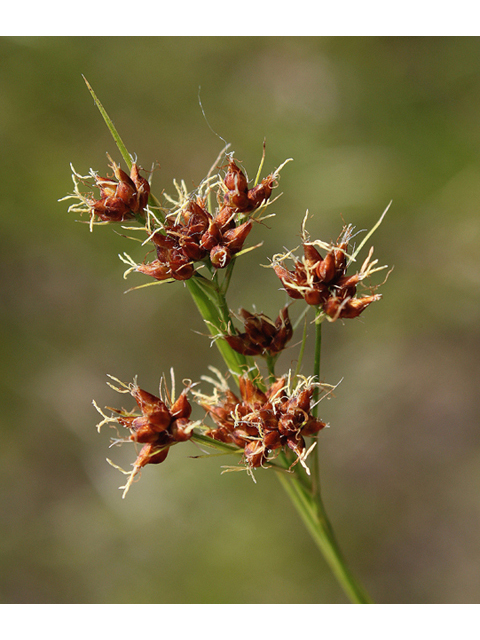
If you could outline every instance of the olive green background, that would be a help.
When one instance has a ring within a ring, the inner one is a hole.
[[[123,293],[146,279],[134,274],[125,282],[118,254],[126,251],[141,262],[144,249],[105,226],[90,232],[58,199],[72,190],[69,162],[83,175],[92,167],[105,175],[108,151],[118,162],[120,157],[81,77],[86,75],[139,163],[148,169],[157,161],[153,191],[173,193],[173,178],[183,179],[192,190],[204,177],[226,140],[253,179],[266,141],[265,174],[292,156],[282,173],[273,218],[255,229],[248,242],[265,244],[238,261],[229,299],[232,310],[244,306],[274,316],[287,299],[267,261],[274,253],[300,244],[300,224],[308,208],[312,238],[335,240],[344,221],[369,229],[392,199],[390,211],[374,237],[375,257],[395,268],[381,291],[384,297],[357,320],[325,325],[321,378],[338,386],[334,398],[321,404],[320,416],[331,424],[319,440],[325,502],[348,562],[377,603],[478,603],[480,598],[480,428],[479,424],[480,150],[480,40],[476,38],[279,37],[0,38],[1,373],[0,600],[6,603],[342,603],[346,600],[272,472],[259,471],[256,485],[243,473],[220,474],[225,458],[190,459],[200,451],[191,443],[174,448],[163,465],[147,467],[124,501],[118,488],[124,477],[104,461],[107,456],[126,468],[134,458],[133,446],[109,449],[109,429],[98,435],[92,397],[102,406],[126,402],[106,385],[107,373],[128,382],[136,375],[141,386],[155,393],[161,375],[175,367],[178,388],[183,378],[197,379],[222,363],[182,283]],[[295,364],[295,346],[282,357],[283,369]],[[303,308],[296,302],[291,313],[296,318]],[[304,372],[312,364],[310,342]]]

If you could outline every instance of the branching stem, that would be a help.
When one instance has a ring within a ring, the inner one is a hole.
[[[289,473],[277,470],[277,477],[285,490],[343,590],[352,603],[363,604],[372,603],[369,597],[355,579],[346,564],[337,542],[323,503],[320,490],[320,479],[318,459],[319,453],[315,451],[313,477],[308,475],[299,464]],[[216,288],[214,295],[207,284],[198,278],[192,278],[187,284],[200,312],[209,325],[220,329],[220,324],[230,322],[228,306],[222,293]],[[248,366],[247,359],[236,352],[223,340],[215,341],[221,354],[230,370],[240,374]],[[320,371],[322,335],[321,328],[323,316],[318,315],[315,322],[315,341],[314,374],[319,382]],[[289,469],[290,464],[283,453],[279,458],[284,469]],[[269,373],[273,377],[273,363],[269,363]],[[318,400],[318,389],[316,389],[316,397]]]

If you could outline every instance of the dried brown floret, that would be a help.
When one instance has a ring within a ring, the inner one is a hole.
[[[242,308],[239,313],[243,318],[245,331],[237,334],[224,336],[224,338],[234,350],[244,355],[250,355],[273,356],[278,354],[285,348],[286,344],[293,336],[293,330],[288,313],[288,306],[286,306],[280,312],[275,322],[263,314],[257,314],[251,313]]]

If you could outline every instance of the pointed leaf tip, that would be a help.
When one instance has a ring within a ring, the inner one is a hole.
[[[82,73],[82,76],[86,84],[88,89],[92,96],[96,105],[100,112],[116,144],[129,170],[131,170],[132,164],[132,157],[129,153],[125,145],[107,112],[98,98],[90,84],[84,75]]]

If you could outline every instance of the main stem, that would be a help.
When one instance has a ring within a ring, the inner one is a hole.
[[[279,471],[277,475],[282,485],[292,501],[304,523],[343,590],[353,604],[368,604],[372,602],[368,595],[356,580],[346,564],[334,535],[331,525],[327,518],[323,504],[294,476],[290,476]]]
[[[313,372],[315,381],[320,384],[321,349],[322,341],[322,324],[323,316],[318,312],[315,319],[315,336],[314,359],[314,368]],[[313,487],[313,491],[318,503],[322,504],[320,479],[319,460],[320,453],[318,447],[313,458],[314,462],[313,477],[312,483]],[[313,398],[314,404],[312,414],[317,418],[318,412],[319,387],[314,387]]]
[[[280,457],[280,462],[284,469],[277,472],[277,476],[298,512],[304,523],[345,593],[353,603],[364,604],[372,602],[369,597],[353,576],[345,563],[321,498],[318,457],[317,451],[312,479],[298,464],[293,473],[286,473],[291,465],[283,453]],[[224,293],[209,280],[193,278],[187,281],[187,285],[200,313],[210,329],[212,335],[223,333],[230,320],[230,316]],[[248,372],[250,363],[248,359],[231,349],[226,340],[216,340],[216,344],[229,370],[238,376]],[[318,314],[315,323],[315,341],[314,374],[319,382],[321,355],[321,322],[323,318]],[[318,400],[318,389],[316,389],[315,400]],[[273,372],[269,370],[271,377]]]

